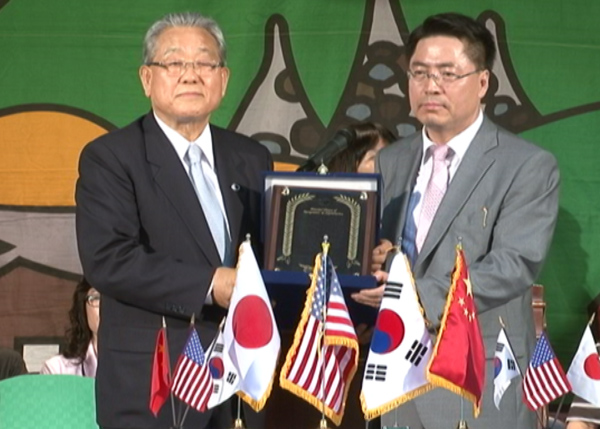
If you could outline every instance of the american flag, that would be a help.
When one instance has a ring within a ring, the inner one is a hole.
[[[535,350],[523,381],[523,399],[526,405],[533,411],[549,403],[553,400],[569,392],[571,388],[563,370],[550,345],[545,332],[543,332],[537,343]]]
[[[348,388],[356,370],[358,357],[358,341],[341,289],[339,281],[331,261],[326,255],[320,254],[316,260],[313,276],[313,281],[307,293],[307,298],[301,320],[297,329],[294,342],[287,356],[280,378],[281,386],[307,401],[320,410],[325,404],[325,413],[334,423],[339,424],[343,416]],[[323,330],[322,342],[320,337]]]
[[[205,411],[213,389],[213,381],[208,366],[205,361],[205,355],[196,330],[192,327],[182,355],[180,357],[174,372],[173,380],[171,389],[174,395],[188,405],[201,412]]]

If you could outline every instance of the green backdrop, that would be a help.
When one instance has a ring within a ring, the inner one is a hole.
[[[341,98],[356,51],[367,3],[357,0],[312,0],[296,1],[250,0],[245,1],[209,0],[186,1],[182,0],[106,0],[99,2],[80,0],[0,0],[0,112],[10,112],[22,105],[37,104],[55,104],[83,110],[106,122],[107,128],[123,126],[148,110],[149,105],[142,92],[137,73],[141,58],[141,40],[149,24],[169,11],[196,10],[213,17],[221,24],[228,42],[229,64],[232,71],[228,94],[212,122],[227,127],[259,70],[265,49],[265,26],[272,14],[280,14],[288,23],[291,46],[299,75],[307,96],[321,122],[328,125]],[[600,35],[597,30],[600,2],[584,0],[402,0],[393,2],[401,11],[409,31],[432,12],[457,11],[476,17],[488,9],[495,12],[504,19],[508,52],[520,83],[532,103],[543,116],[592,104],[587,111],[527,129],[522,135],[554,153],[558,159],[562,174],[560,218],[554,242],[540,282],[545,285],[550,338],[564,365],[569,365],[587,319],[586,306],[600,291],[600,201],[596,187],[600,185],[599,155],[596,149],[600,133],[600,112],[595,104],[600,101]],[[0,140],[5,138],[0,124]],[[14,208],[12,203],[0,207]]]

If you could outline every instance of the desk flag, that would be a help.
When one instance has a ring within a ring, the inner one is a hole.
[[[182,354],[179,359],[174,371],[171,390],[175,396],[185,403],[198,411],[205,412],[213,387],[212,377],[206,363],[205,355],[197,332],[192,322],[189,335]]]
[[[394,257],[378,315],[363,378],[361,398],[362,408],[367,420],[372,419],[432,389],[432,385],[427,380],[426,369],[433,351],[433,345],[423,317],[423,311],[420,305],[408,260],[402,252]]]
[[[152,413],[156,417],[169,396],[170,390],[170,366],[168,348],[166,340],[166,329],[164,326],[158,331],[152,367],[150,401],[149,406]]]
[[[485,351],[475,305],[471,283],[462,247],[458,245],[456,249],[456,259],[446,305],[442,319],[440,329],[432,358],[428,367],[428,379],[435,386],[443,387],[473,402],[473,413],[475,418],[479,416],[485,376]]]
[[[210,410],[224,402],[240,389],[241,379],[236,368],[225,349],[223,330],[219,328],[219,333],[208,350],[207,355],[208,364],[213,380],[213,390],[207,406]]]
[[[570,384],[564,373],[564,371],[552,349],[544,331],[537,342],[534,352],[523,380],[523,399],[528,408],[534,411],[566,393],[570,391]]]
[[[495,353],[494,364],[494,403],[497,409],[500,409],[500,402],[504,393],[510,385],[513,378],[521,375],[516,358],[508,340],[504,328],[501,328],[498,336]]]
[[[293,345],[288,352],[286,360],[280,374],[280,387],[293,393],[311,404],[321,411],[338,426],[341,422],[350,383],[356,371],[358,360],[358,340],[342,293],[340,284],[330,259],[325,252],[316,256],[311,285],[308,290],[304,309],[294,337]]]
[[[584,399],[597,407],[600,407],[600,360],[589,325],[587,325],[575,356],[567,373],[567,377],[571,384],[573,393]]]
[[[232,295],[224,332],[224,339],[225,349],[236,368],[241,380],[239,395],[254,409],[258,411],[263,408],[270,394],[280,349],[280,337],[268,295],[249,240],[240,244],[235,288]]]

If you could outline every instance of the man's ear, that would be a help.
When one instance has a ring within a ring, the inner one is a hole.
[[[480,74],[479,78],[480,88],[479,94],[479,98],[482,99],[484,98],[487,92],[489,87],[490,72],[489,70],[485,70]]]
[[[152,72],[151,68],[146,65],[142,65],[139,70],[139,75],[144,91],[145,95],[149,98],[151,94],[151,89],[150,91],[152,80]]]
[[[226,96],[225,95],[228,84],[228,82],[230,75],[230,69],[226,67],[221,67],[220,69],[222,84],[222,97]]]

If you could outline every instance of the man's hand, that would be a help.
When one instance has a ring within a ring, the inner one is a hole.
[[[352,294],[351,297],[353,299],[357,302],[361,304],[366,305],[377,308],[380,306],[382,299],[385,285],[378,286],[380,287],[369,289],[364,289]]]
[[[382,239],[377,247],[375,247],[372,253],[372,260],[371,271],[374,273],[382,269],[386,259],[389,251],[393,248],[393,244],[388,240]]]
[[[212,293],[213,303],[228,309],[236,280],[237,269],[225,267],[218,267],[212,279],[213,285]]]

